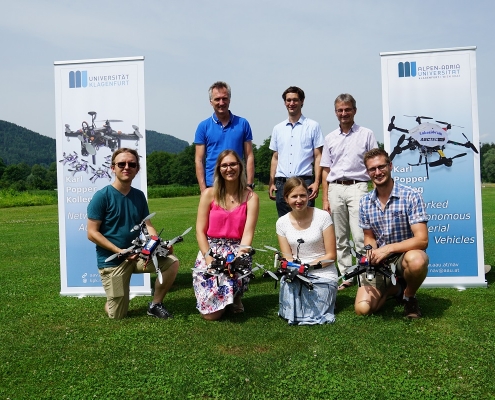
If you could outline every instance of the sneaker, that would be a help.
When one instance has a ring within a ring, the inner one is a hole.
[[[415,297],[411,297],[408,301],[404,300],[404,314],[407,318],[414,319],[421,318],[422,315],[416,298]]]
[[[173,315],[164,307],[162,303],[158,303],[154,305],[151,303],[149,303],[149,306],[147,311],[147,315],[155,317],[164,319],[173,318]]]

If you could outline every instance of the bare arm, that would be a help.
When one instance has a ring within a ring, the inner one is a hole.
[[[201,195],[199,204],[198,209],[196,225],[196,234],[198,245],[200,250],[203,255],[208,252],[210,247],[208,242],[206,233],[209,225],[209,213],[210,205],[213,199],[213,189],[207,188]],[[205,258],[207,264],[211,263],[212,259],[210,256]]]
[[[241,239],[241,245],[251,246],[258,218],[259,212],[259,198],[257,194],[253,192],[250,198],[247,203],[247,217],[243,232],[243,235]],[[249,250],[240,248],[240,252],[246,252]]]
[[[283,257],[289,261],[293,261],[292,249],[289,244],[287,238],[284,236],[277,235],[278,237],[279,247]]]
[[[205,145],[199,144],[195,144],[195,167],[197,180],[200,188],[201,193],[206,189],[205,172],[204,162],[205,150]]]
[[[411,229],[413,234],[413,237],[400,242],[389,244],[373,250],[371,258],[372,263],[375,264],[379,263],[392,254],[397,253],[404,253],[411,250],[426,250],[428,243],[428,237],[427,224],[423,222],[411,225]],[[366,243],[366,229],[365,232],[365,245]],[[375,248],[376,246],[376,240],[375,242]]]
[[[330,167],[321,167],[322,183],[322,192],[323,190],[322,199],[322,209],[330,213],[331,211],[331,207],[329,201],[328,195],[328,191],[329,183],[327,182],[327,178],[330,171]]]
[[[274,151],[272,156],[270,168],[270,172],[269,191],[269,196],[271,200],[276,200],[276,193],[275,176],[278,163],[278,152]]]
[[[312,191],[309,197],[309,200],[311,200],[317,197],[318,197],[321,175],[321,170],[320,163],[322,152],[322,145],[321,147],[315,148],[314,151],[314,165],[313,163],[315,177],[314,182],[310,185],[307,188]]]
[[[251,141],[248,141],[244,142],[244,156],[246,161],[246,165],[247,183],[250,184],[254,183],[255,166],[254,163],[254,155]]]

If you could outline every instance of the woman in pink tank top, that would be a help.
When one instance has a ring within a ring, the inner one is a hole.
[[[206,189],[202,192],[198,209],[196,228],[197,241],[200,249],[194,267],[204,270],[214,259],[209,253],[226,255],[232,252],[238,255],[244,252],[248,252],[251,245],[258,216],[259,204],[259,199],[256,193],[247,187],[244,164],[236,152],[232,150],[225,150],[219,156],[216,163],[214,175],[214,186]],[[244,308],[241,301],[241,297],[248,287],[249,278],[238,279],[222,274],[218,276],[206,275],[202,272],[193,270],[193,285],[197,301],[197,308],[205,320],[219,320],[228,306],[234,312],[243,312]]]

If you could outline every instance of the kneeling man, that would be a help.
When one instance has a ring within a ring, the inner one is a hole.
[[[97,261],[101,279],[107,298],[105,309],[109,317],[113,319],[121,319],[126,316],[129,304],[130,281],[132,273],[154,272],[155,269],[150,262],[151,267],[146,268],[145,261],[136,254],[129,256],[123,255],[106,262],[107,258],[113,254],[118,253],[131,246],[132,242],[140,232],[132,231],[133,227],[149,215],[148,205],[143,192],[131,186],[133,180],[140,168],[138,153],[134,149],[122,148],[113,152],[111,168],[115,176],[114,182],[95,193],[87,208],[88,222],[88,239],[96,244]],[[159,267],[162,272],[163,284],[156,278],[153,301],[149,305],[147,314],[151,316],[166,319],[172,316],[162,303],[164,297],[172,285],[178,272],[179,264],[178,259],[170,254],[166,257],[158,257]],[[148,219],[145,224],[150,235],[158,234]]]
[[[382,149],[375,148],[364,154],[364,163],[368,173],[376,189],[361,198],[359,206],[359,224],[364,232],[364,244],[373,246],[367,253],[369,261],[373,264],[378,264],[386,260],[394,260],[399,278],[396,286],[392,285],[390,280],[378,273],[373,281],[362,280],[355,299],[355,312],[359,315],[368,315],[374,313],[382,307],[388,296],[395,296],[398,301],[404,304],[404,315],[409,318],[421,318],[421,313],[415,295],[427,275],[429,259],[425,251],[428,245],[427,217],[425,205],[421,195],[410,188],[395,182],[391,177],[392,165],[388,153]]]

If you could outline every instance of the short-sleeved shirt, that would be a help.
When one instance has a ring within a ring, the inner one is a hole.
[[[331,168],[329,173],[326,181],[331,182],[337,180],[345,180],[370,181],[363,159],[365,153],[370,150],[378,147],[375,136],[371,130],[353,123],[350,131],[347,134],[343,133],[340,127],[330,133],[325,137],[325,141],[319,166]]]
[[[276,231],[278,235],[286,238],[291,248],[294,258],[297,254],[297,250],[298,244],[297,240],[302,238],[304,242],[299,249],[299,258],[302,263],[310,263],[326,254],[323,236],[323,231],[333,224],[332,218],[329,213],[317,208],[313,208],[313,217],[309,228],[302,230],[298,230],[294,228],[290,220],[289,214],[286,214],[278,219],[276,223]],[[334,264],[330,267],[311,271],[311,274],[320,275],[332,280],[336,280],[339,278]]]
[[[136,188],[132,188],[128,194],[124,195],[110,184],[102,189],[96,192],[87,207],[87,218],[94,220],[101,221],[100,229],[100,233],[119,248],[124,249],[130,247],[134,239],[139,235],[139,231],[131,232],[131,229],[149,215],[149,208],[144,193]],[[96,246],[98,268],[103,268],[115,266],[121,263],[117,258],[105,263],[105,259],[112,255],[112,252],[97,245]]]
[[[230,113],[230,122],[224,127],[217,117],[215,113],[211,117],[201,122],[198,126],[195,135],[194,143],[198,145],[204,145],[206,158],[205,167],[205,173],[206,185],[210,187],[213,185],[214,169],[219,154],[226,149],[235,150],[240,157],[244,159],[244,143],[253,140],[251,128],[247,120],[243,118]]]
[[[278,153],[278,162],[275,177],[310,176],[312,175],[312,165],[314,162],[314,149],[323,146],[324,140],[320,125],[315,121],[301,115],[300,119],[293,125],[288,119],[276,125],[272,132],[269,148]]]
[[[363,229],[371,229],[375,237],[378,247],[389,244],[401,242],[414,236],[411,229],[411,225],[428,221],[425,204],[421,194],[406,186],[394,182],[394,186],[383,211],[381,205],[376,193],[376,189],[368,193],[360,199],[359,210],[359,226]]]

